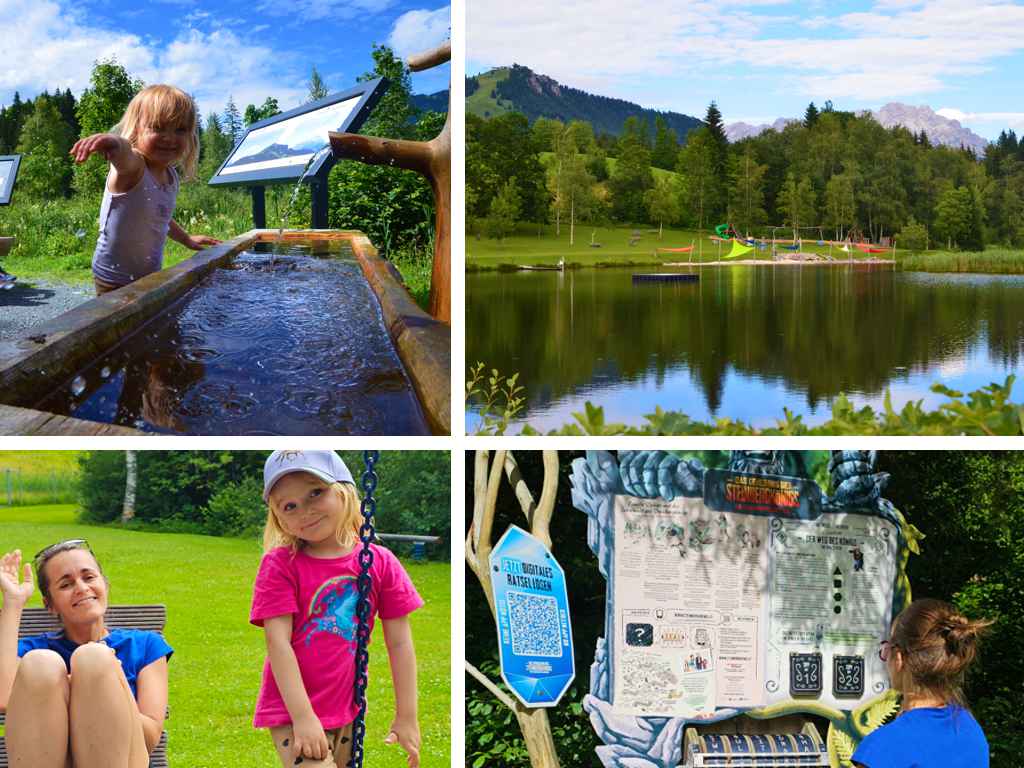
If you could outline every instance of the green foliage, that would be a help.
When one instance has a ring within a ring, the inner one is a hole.
[[[201,136],[200,157],[198,176],[198,180],[204,183],[208,181],[218,169],[232,149],[231,137],[222,130],[219,118],[214,112],[208,116],[206,126]]]
[[[130,77],[126,69],[113,58],[95,62],[90,78],[91,87],[84,91],[77,107],[77,114],[82,138],[96,133],[109,132],[121,119],[132,97],[142,89],[144,84],[141,80]],[[101,154],[74,168],[74,186],[77,191],[95,194],[102,192],[107,172],[107,163]]]
[[[281,113],[276,98],[272,97],[267,97],[263,104],[258,107],[252,104],[247,105],[244,114],[244,123],[246,127],[254,123],[269,118]]]
[[[487,377],[484,363],[479,362],[470,369],[470,377],[466,385],[466,402],[477,404],[481,420],[474,434],[481,435],[503,435],[507,429],[510,422],[522,410],[525,400],[522,396],[524,388],[517,384],[518,373],[503,378],[496,369],[492,369]]]
[[[466,115],[466,210],[467,220],[486,218],[494,195],[507,179],[516,177],[522,207],[521,215],[525,220],[542,221],[547,219],[549,197],[546,190],[546,175],[540,161],[538,145],[525,117],[514,112],[488,121],[470,114]]]
[[[983,250],[984,246],[981,218],[981,211],[974,192],[971,188],[964,186],[946,190],[941,196],[936,207],[935,233],[939,240],[945,240],[948,246],[970,250]]]
[[[1024,436],[1024,405],[1012,403],[1010,397],[1015,377],[1010,375],[1002,386],[994,383],[966,395],[939,384],[932,385],[932,391],[950,398],[934,411],[923,410],[922,401],[910,401],[899,411],[893,409],[888,391],[882,409],[877,412],[868,405],[857,410],[842,393],[832,402],[832,418],[816,426],[805,425],[802,416],[793,415],[787,408],[774,427],[760,429],[729,418],[721,418],[712,423],[698,422],[679,411],[665,411],[658,405],[652,414],[645,414],[645,423],[638,426],[605,422],[603,408],[586,401],[583,411],[574,413],[575,422],[550,431],[549,435],[644,435],[758,435],[787,436],[810,435],[989,435]],[[510,418],[487,425],[488,430],[482,434],[504,434]],[[480,362],[471,372],[470,383],[477,384],[484,365]],[[528,425],[521,430],[523,434],[535,435],[542,434]],[[491,381],[501,381],[497,371],[492,371]],[[522,397],[522,388],[517,388],[516,397]]]
[[[17,151],[22,157],[17,184],[20,192],[33,199],[45,200],[64,196],[69,192],[71,175],[71,164],[68,153],[72,143],[69,127],[62,119],[55,104],[48,97],[40,96],[36,101],[32,112],[23,125]]]
[[[316,68],[314,64],[311,73],[310,78],[307,84],[308,91],[307,98],[307,103],[316,101],[329,95],[329,91]]]
[[[259,475],[252,474],[234,483],[230,482],[215,491],[201,512],[204,531],[213,535],[230,536],[260,537],[266,521],[267,507],[262,498],[262,481]]]
[[[233,97],[230,96],[224,110],[220,123],[221,127],[225,133],[231,140],[231,146],[234,147],[242,136],[244,126],[237,107],[233,101]]]
[[[485,231],[487,235],[500,241],[513,232],[520,208],[520,201],[515,177],[511,177],[501,188],[499,192],[492,200],[485,224]]]
[[[608,185],[612,195],[612,214],[618,221],[629,222],[641,222],[646,220],[645,195],[654,185],[651,169],[651,153],[645,146],[635,127],[636,118],[629,118],[619,145],[619,154],[615,168],[609,179]]]
[[[135,525],[154,530],[201,533],[222,536],[260,536],[265,522],[267,509],[262,500],[262,473],[267,451],[139,451],[138,455],[138,475]],[[449,454],[441,451],[385,451],[377,468],[379,483],[376,493],[378,529],[385,532],[436,535],[450,541]],[[125,483],[125,460],[123,451],[91,451],[80,456],[80,520],[91,523],[109,523],[120,519]],[[361,451],[341,451],[360,489],[363,460]],[[445,559],[450,551],[446,543],[427,548],[431,557]]]

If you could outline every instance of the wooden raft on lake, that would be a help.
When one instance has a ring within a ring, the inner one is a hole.
[[[632,273],[632,283],[657,282],[695,282],[699,281],[699,275],[694,273]]]

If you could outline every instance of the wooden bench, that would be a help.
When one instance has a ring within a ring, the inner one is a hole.
[[[123,605],[109,607],[105,617],[107,628],[138,629],[155,631],[162,634],[166,623],[166,605]],[[30,608],[24,610],[19,628],[19,639],[59,630],[61,627],[58,619],[43,608]],[[151,755],[150,768],[168,768],[166,751],[167,735],[166,730]],[[0,768],[8,768],[8,759],[4,739],[0,737]],[[0,725],[4,725],[5,719],[3,713],[0,713]]]

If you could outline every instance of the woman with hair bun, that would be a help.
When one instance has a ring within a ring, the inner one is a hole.
[[[866,735],[852,756],[853,765],[870,768],[989,768],[989,748],[982,729],[966,707],[962,692],[964,673],[976,657],[979,637],[992,622],[988,620],[969,620],[950,604],[934,599],[921,599],[913,602],[894,620],[888,640],[882,641],[878,656],[886,663],[891,685],[902,694],[901,711],[894,721]]]

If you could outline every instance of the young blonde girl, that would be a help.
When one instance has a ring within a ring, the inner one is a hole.
[[[283,767],[346,768],[351,752],[352,723],[358,711],[354,692],[357,621],[355,609],[358,595],[360,506],[350,471],[333,451],[275,451],[265,463],[263,496],[268,505],[263,557],[255,582],[250,622],[265,629],[267,652],[253,726],[268,729]],[[372,553],[369,626],[380,616],[392,671],[396,711],[386,742],[397,743],[406,751],[410,768],[419,766],[420,736],[417,713],[416,661],[408,615],[424,604],[404,569],[391,551],[373,544]]]
[[[97,295],[123,286],[162,268],[164,246],[167,236],[194,250],[219,243],[217,239],[203,235],[190,235],[172,219],[180,181],[178,165],[187,180],[194,177],[198,154],[198,139],[196,109],[191,96],[170,85],[155,85],[143,89],[133,98],[120,122],[108,133],[95,134],[79,140],[69,151],[77,163],[85,162],[92,154],[103,154],[110,164],[100,211],[99,234],[92,266]]]

